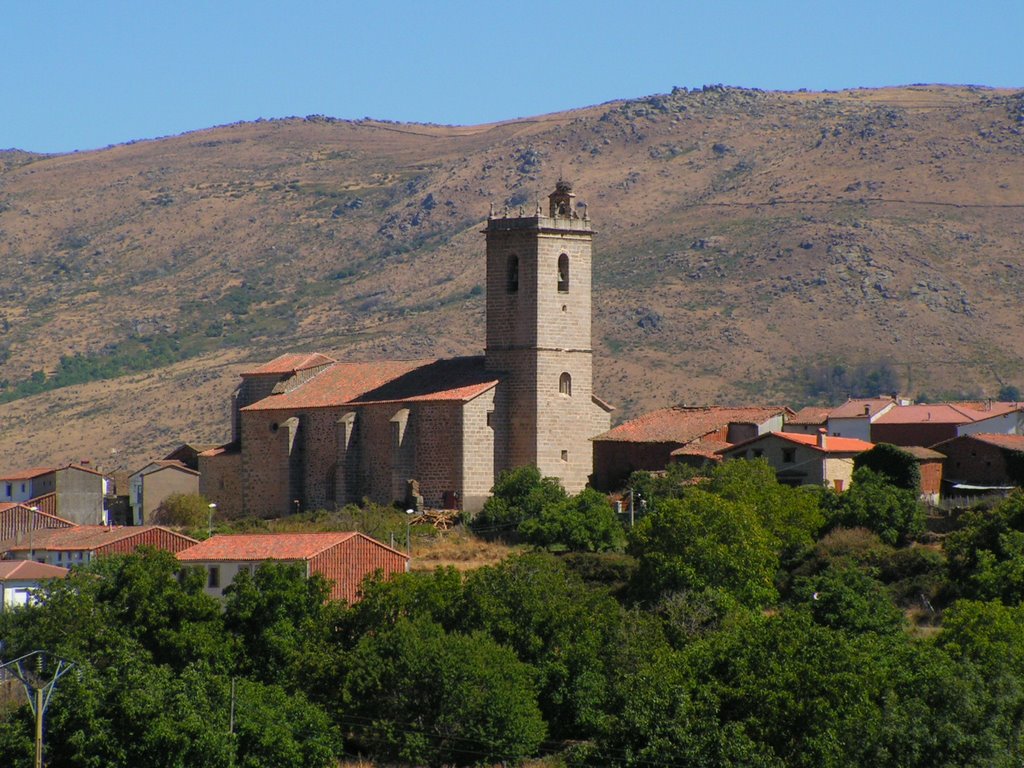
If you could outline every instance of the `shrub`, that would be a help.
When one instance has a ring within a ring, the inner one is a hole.
[[[190,528],[201,528],[209,525],[212,513],[208,500],[199,494],[172,493],[164,499],[154,512],[152,516],[152,522],[159,524]]]

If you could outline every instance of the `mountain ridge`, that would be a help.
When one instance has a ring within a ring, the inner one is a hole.
[[[186,439],[213,441],[227,437],[227,399],[240,366],[294,348],[352,359],[447,356],[479,352],[483,343],[483,244],[479,231],[490,206],[530,207],[564,174],[586,202],[595,226],[595,390],[625,415],[678,402],[812,402],[870,384],[911,394],[993,396],[1001,384],[1024,384],[1018,299],[1024,286],[1019,209],[1024,206],[1024,95],[1016,90],[947,86],[915,86],[830,92],[775,92],[710,86],[479,126],[416,125],[312,116],[242,123],[70,154],[0,153],[0,355],[7,396],[39,379],[84,377],[87,382],[0,404],[0,454],[10,466],[116,454],[131,467]],[[126,366],[126,376],[88,382],[114,363]],[[110,409],[89,415],[90,396]]]

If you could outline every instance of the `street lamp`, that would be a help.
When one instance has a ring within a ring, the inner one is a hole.
[[[208,506],[209,511],[208,516],[208,537],[212,536],[212,517],[214,512],[217,508],[217,503],[209,503]]]

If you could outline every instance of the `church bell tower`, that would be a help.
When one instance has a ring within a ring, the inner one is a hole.
[[[536,465],[544,476],[559,477],[569,493],[581,491],[593,470],[593,450],[590,438],[608,428],[608,409],[594,402],[592,390],[591,308],[592,230],[585,206],[576,204],[571,183],[559,180],[544,212],[538,201],[533,215],[491,212],[486,225],[487,292],[486,315],[486,368],[502,374],[495,409],[495,471],[530,464]]]

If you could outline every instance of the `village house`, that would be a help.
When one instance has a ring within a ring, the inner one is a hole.
[[[206,572],[206,593],[219,599],[241,571],[251,572],[267,561],[303,564],[305,578],[318,574],[332,583],[330,598],[353,603],[358,600],[360,585],[366,577],[379,571],[385,578],[408,571],[409,559],[407,555],[358,532],[330,532],[326,533],[293,533],[238,535],[216,535],[177,554],[182,563],[203,568]]]
[[[81,464],[70,464],[59,468],[41,467],[0,474],[0,503],[20,502],[79,524],[102,524],[106,522],[104,499],[109,489],[107,481],[103,474]]]
[[[609,429],[611,408],[592,393],[591,300],[592,227],[585,206],[577,207],[570,183],[559,181],[544,212],[539,204],[531,215],[490,214],[486,224],[486,348],[483,356],[440,360],[340,362],[321,354],[287,354],[244,372],[232,404],[232,442],[200,454],[200,491],[226,515],[277,516],[304,509],[331,508],[367,498],[382,503],[423,501],[426,507],[479,510],[500,471],[535,464],[543,475],[558,478],[570,493],[584,488],[593,470],[592,436]]]
[[[131,554],[144,546],[176,553],[195,544],[195,539],[160,526],[107,526],[81,525],[71,527],[34,530],[7,541],[0,542],[0,554],[5,559],[33,560],[37,562],[66,567],[83,565],[99,557],[115,554]]]
[[[849,487],[852,480],[855,456],[872,448],[873,444],[854,438],[830,436],[823,431],[816,435],[780,432],[771,432],[721,450],[721,455],[726,459],[749,459],[764,458],[773,468],[780,483],[796,486],[805,485],[821,485],[842,491]]]
[[[921,500],[933,504],[937,504],[941,496],[944,465],[946,457],[941,453],[935,450],[919,446],[904,446],[900,449],[912,456],[917,464],[920,476],[919,493]]]
[[[1016,487],[1024,487],[1024,435],[994,434],[981,433],[961,435],[935,445],[934,449],[945,456],[943,473],[944,479],[944,495],[959,496],[1008,491]]]
[[[782,431],[801,434],[817,435],[822,428],[827,429],[827,425],[830,408],[823,406],[807,406],[799,410],[792,416],[786,419]]]
[[[826,427],[828,435],[853,438],[867,442],[872,440],[872,425],[898,405],[898,400],[894,397],[852,399],[828,412]]]
[[[187,494],[199,494],[199,471],[190,468],[178,460],[158,460],[150,463],[129,476],[129,495],[133,524],[140,525],[151,519],[152,515],[168,496],[176,493]]]
[[[0,614],[33,603],[32,593],[48,580],[65,578],[68,572],[67,568],[49,565],[32,561],[18,560],[0,560]]]
[[[908,405],[900,405],[889,410],[871,424],[871,441],[907,446],[911,445],[931,446],[959,435],[988,430],[1010,434],[1019,433],[1022,417],[1019,404],[991,403],[939,403]]]
[[[699,466],[710,461],[721,461],[719,450],[768,432],[782,430],[787,415],[794,415],[788,408],[772,406],[764,407],[675,406],[650,412],[623,423],[593,438],[594,450],[593,486],[603,490],[620,489],[633,471],[662,471],[672,462],[685,463]]]

